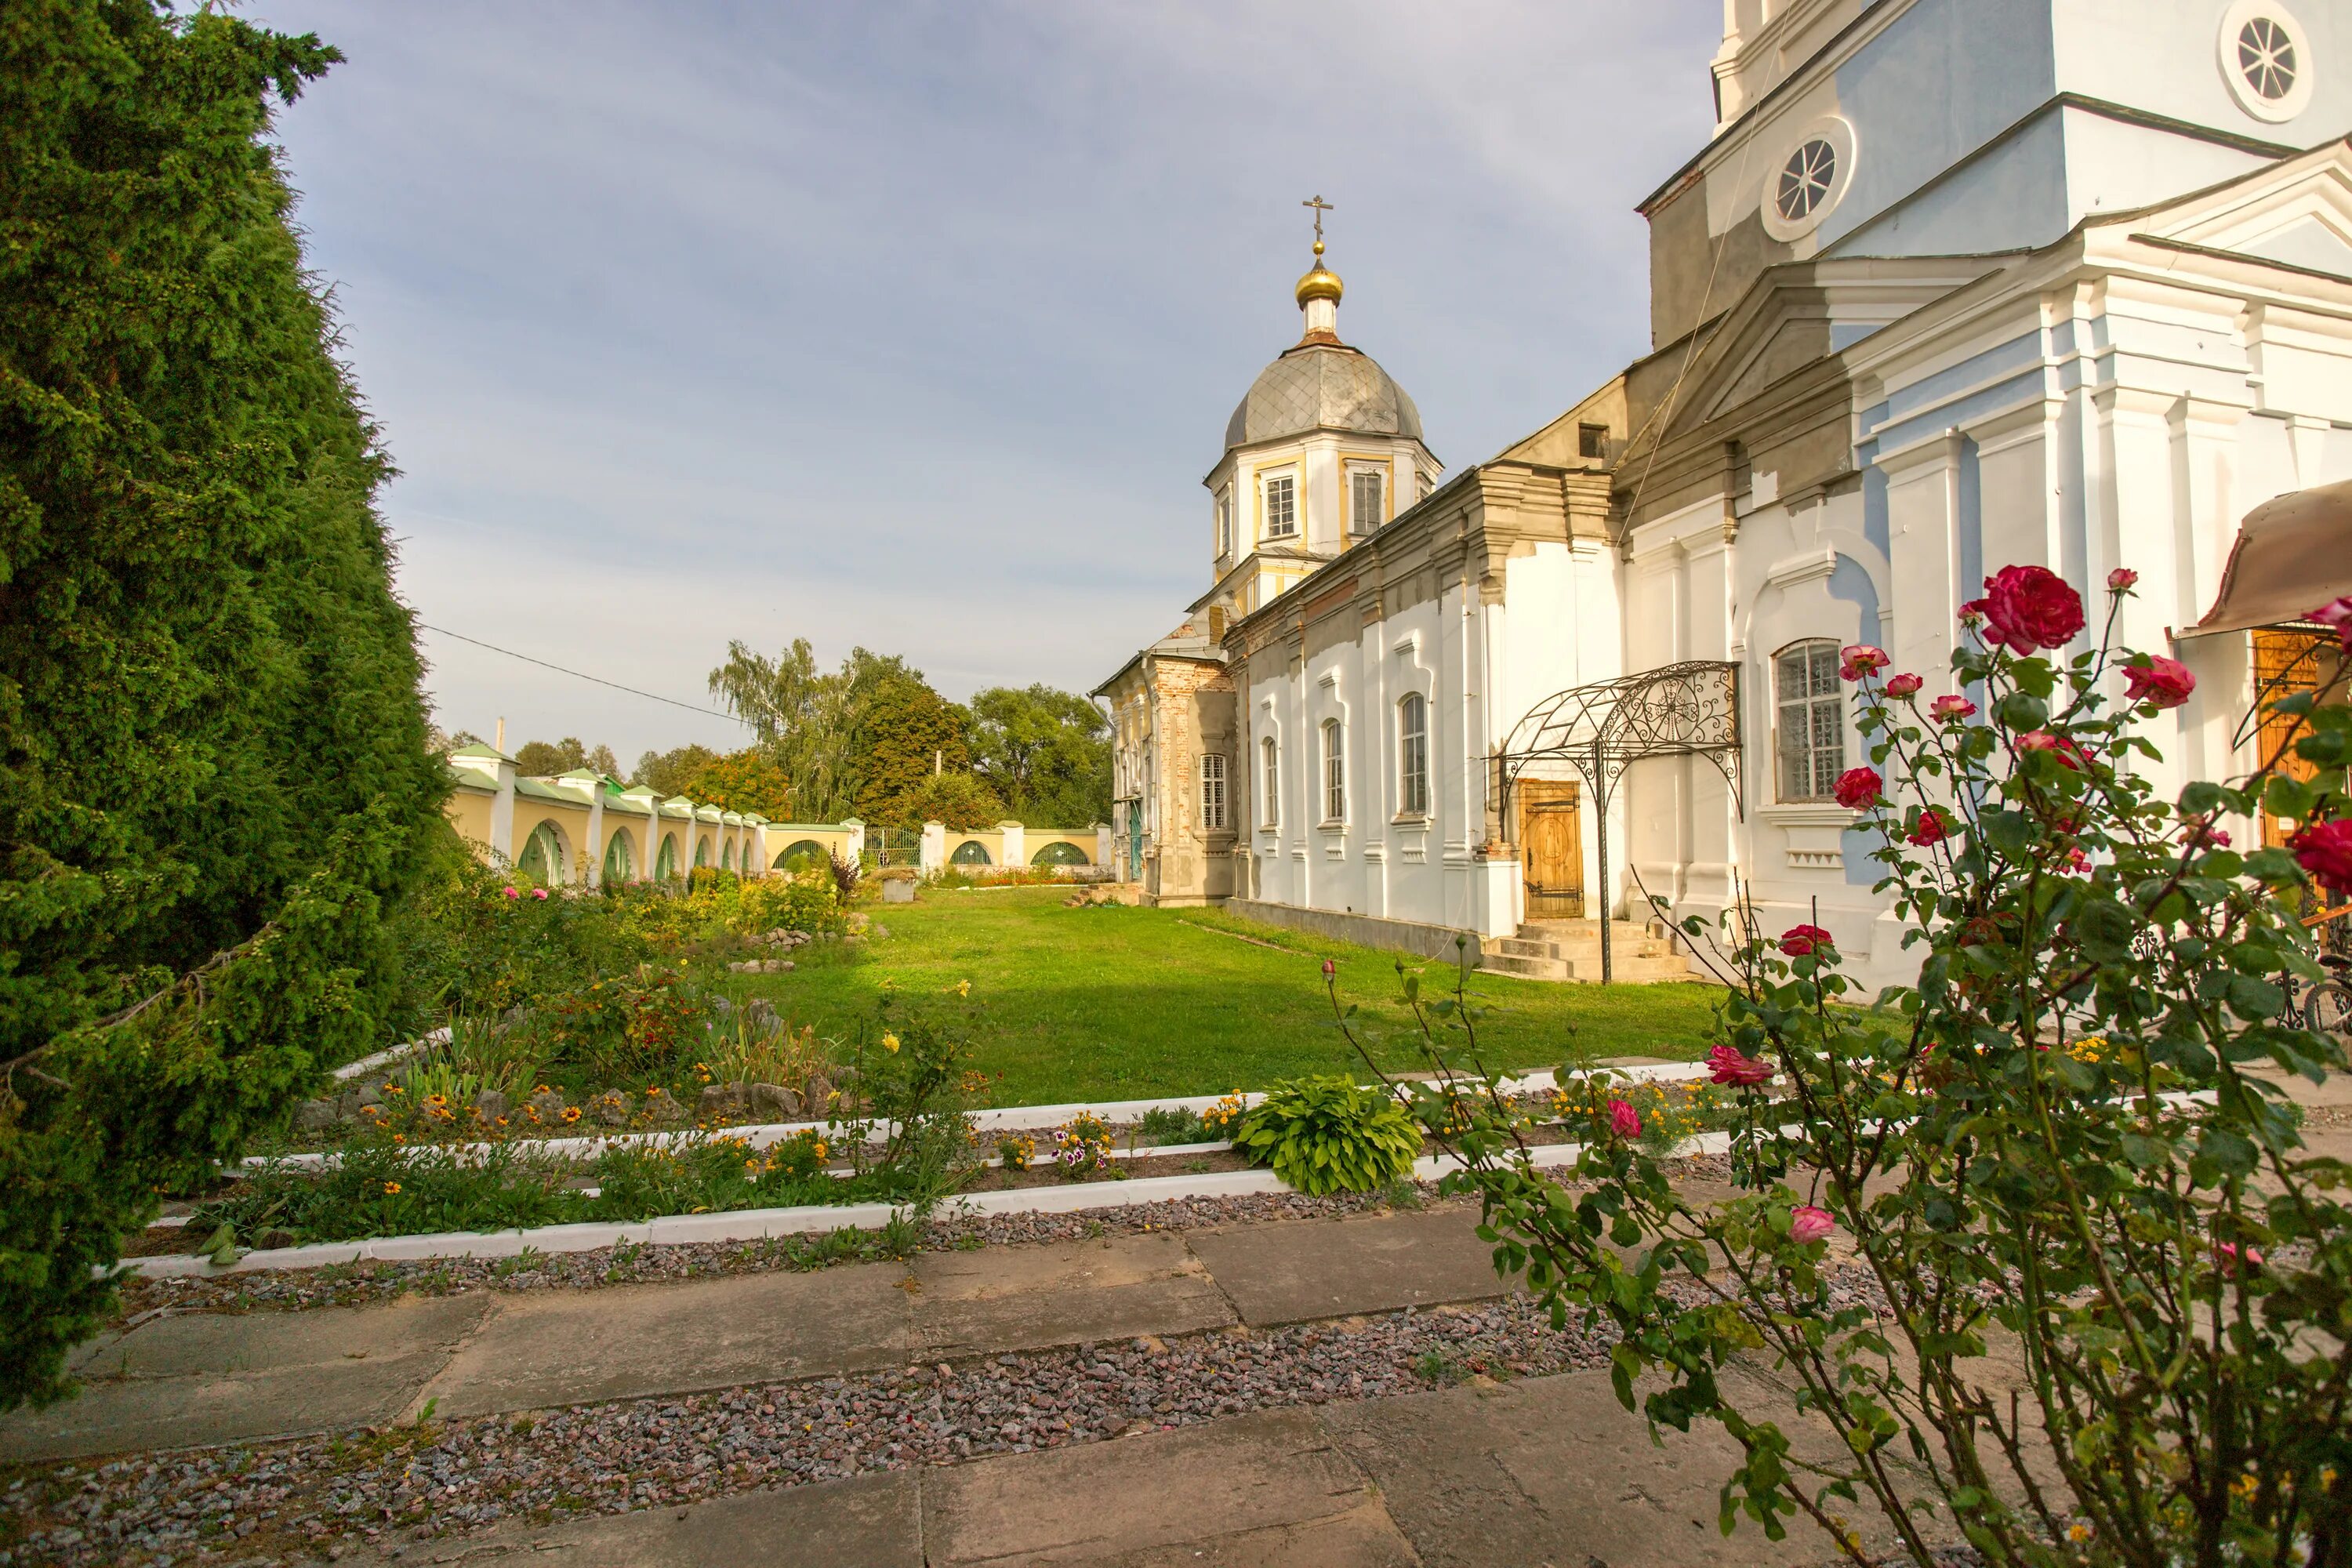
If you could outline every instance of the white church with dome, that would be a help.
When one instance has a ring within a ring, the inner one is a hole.
[[[1298,285],[1303,333],[1250,387],[1209,476],[1213,571],[1184,620],[1103,685],[1114,722],[1120,869],[1157,902],[1235,901],[1254,914],[1436,953],[1467,932],[1493,965],[1586,978],[1598,930],[1616,930],[1616,978],[1667,977],[1680,961],[1638,927],[1595,928],[1600,916],[1717,915],[1742,890],[1769,920],[1817,914],[1865,976],[1905,977],[1901,927],[1876,893],[1871,838],[1824,786],[1863,750],[1821,656],[1843,642],[1875,642],[1933,682],[1948,668],[1956,609],[2002,563],[2044,563],[2087,595],[2118,564],[2140,574],[2121,636],[2190,666],[2197,696],[2163,720],[2164,789],[2252,765],[2237,728],[2259,685],[2306,680],[2326,639],[2289,620],[2217,630],[2213,610],[2246,514],[2273,499],[2352,478],[2352,11],[2293,0],[1727,0],[1712,138],[1650,196],[1652,351],[1501,454],[1446,476],[1429,450],[1414,403],[1339,330],[1341,285],[1321,259]],[[2352,562],[2312,562],[2316,592]]]

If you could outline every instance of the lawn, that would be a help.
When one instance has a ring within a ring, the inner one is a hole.
[[[846,1036],[888,984],[915,999],[969,981],[982,1011],[978,1066],[992,1078],[997,1105],[1220,1093],[1304,1073],[1353,1071],[1359,1064],[1332,1023],[1319,967],[1326,957],[1338,961],[1340,997],[1389,1037],[1375,1047],[1384,1066],[1415,1065],[1395,954],[1250,922],[1214,910],[1065,906],[1063,889],[1041,888],[972,891],[926,889],[913,906],[867,905],[887,937],[801,947],[794,973],[730,976],[730,990],[770,998],[791,1023],[814,1025],[821,1036]],[[1621,1054],[1697,1059],[1719,989],[1698,984],[1608,987],[1547,984],[1480,973],[1471,976],[1473,998],[1495,1010],[1478,1025],[1482,1058],[1496,1068],[1531,1068]],[[1452,990],[1454,964],[1407,958],[1429,998]]]

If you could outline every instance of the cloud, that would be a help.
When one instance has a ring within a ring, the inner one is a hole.
[[[361,9],[314,0],[254,0],[253,20],[323,36],[351,57],[279,120],[313,265],[335,285],[353,367],[403,472],[383,500],[403,547],[402,589],[428,622],[690,700],[730,636],[769,647],[804,634],[834,658],[856,643],[908,655],[954,696],[998,680],[1091,687],[1206,586],[1209,508],[1201,488],[1234,401],[1298,329],[1288,287],[1306,263],[1304,195],[1333,199],[1332,258],[1349,282],[1340,327],[1412,392],[1439,456],[1459,468],[1543,423],[1646,347],[1645,231],[1630,206],[1700,145],[1711,126],[1706,69],[1721,18],[1716,0],[1325,7],[1066,4],[842,6],[409,4]],[[623,752],[723,736],[727,727],[442,642],[430,646],[445,723],[508,713],[510,737],[575,731]]]

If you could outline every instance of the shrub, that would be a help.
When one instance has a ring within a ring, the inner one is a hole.
[[[2099,647],[2052,660],[2083,626],[2079,598],[2048,571],[2010,567],[1963,616],[2001,639],[1966,637],[1951,660],[1956,692],[1921,703],[1917,677],[1883,679],[1879,649],[1845,649],[1873,765],[1849,771],[1839,789],[1880,838],[1885,889],[1922,952],[1918,980],[1861,1006],[1832,931],[1805,921],[1776,936],[1744,905],[1722,964],[1729,988],[1710,1066],[1736,1100],[1732,1198],[1701,1203],[1677,1190],[1630,1128],[1613,1124],[1585,1146],[1567,1189],[1534,1168],[1469,1051],[1424,1043],[1441,1080],[1416,1099],[1427,1116],[1467,1082],[1474,1125],[1454,1136],[1505,1271],[1522,1269],[1559,1321],[1574,1308],[1612,1320],[1617,1397],[1662,1426],[1717,1421],[1743,1450],[1722,1494],[1722,1529],[1748,1517],[1776,1537],[1801,1513],[1864,1561],[1841,1506],[1865,1498],[1885,1517],[1910,1562],[1939,1562],[1924,1525],[1930,1504],[1948,1512],[1985,1560],[2005,1565],[2345,1563],[2351,1554],[2352,1247],[2343,1162],[2306,1147],[2300,1111],[2268,1071],[2326,1083],[2347,1069],[2346,1046],[2293,1015],[2279,978],[2320,975],[2296,908],[2321,879],[2352,880],[2326,851],[2346,819],[2352,710],[2308,693],[2273,702],[2261,772],[2232,784],[2199,781],[2162,802],[2135,759],[2156,755],[2145,732],[2192,684],[2184,667]],[[1716,1369],[1761,1350],[1835,1438],[1803,1449]],[[2256,810],[2304,824],[2285,848],[2233,849],[2215,819]],[[2112,577],[2109,635],[2132,574]]]
[[[842,900],[832,871],[822,868],[791,875],[774,875],[743,884],[734,929],[749,936],[777,929],[812,932],[840,931],[843,927]]]
[[[1420,1133],[1412,1120],[1391,1096],[1340,1078],[1314,1078],[1275,1084],[1261,1102],[1244,1116],[1232,1142],[1257,1163],[1270,1164],[1279,1177],[1306,1194],[1321,1195],[1339,1191],[1374,1192],[1409,1175],[1423,1146]]]
[[[159,1188],[198,1180],[283,1114],[321,1066],[381,1044],[399,991],[382,914],[417,878],[419,846],[447,785],[427,748],[411,618],[390,591],[390,545],[372,499],[389,465],[333,348],[335,329],[287,217],[293,197],[269,142],[269,99],[290,101],[340,57],[310,37],[278,36],[214,8],[118,4],[9,5],[0,41],[0,1059],[11,1066],[0,1104],[0,1407],[62,1393],[64,1355],[108,1310],[121,1237],[146,1221]]]
[[[1143,1138],[1154,1143],[1170,1144],[1211,1141],[1213,1135],[1200,1114],[1182,1107],[1154,1107],[1146,1110],[1139,1121],[1139,1131]]]

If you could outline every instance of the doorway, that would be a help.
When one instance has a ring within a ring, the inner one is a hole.
[[[1580,823],[1580,787],[1579,782],[1522,779],[1515,785],[1518,812],[1518,833],[1528,920],[1583,919],[1584,915],[1583,864]]]

